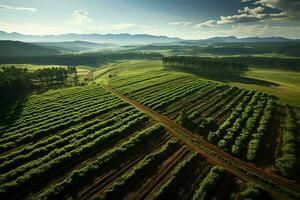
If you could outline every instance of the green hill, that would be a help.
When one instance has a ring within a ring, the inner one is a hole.
[[[36,45],[22,42],[16,41],[4,40],[0,40],[0,56],[33,56],[52,55],[56,55],[61,53],[60,51],[43,47]]]

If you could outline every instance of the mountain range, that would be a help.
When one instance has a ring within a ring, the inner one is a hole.
[[[161,43],[164,44],[168,43],[173,44],[180,44],[185,45],[194,44],[192,45],[199,44],[226,43],[250,43],[289,42],[300,41],[300,40],[297,40],[280,37],[256,37],[238,38],[234,36],[224,37],[215,37],[206,39],[194,40],[185,40],[178,38],[173,38],[165,36],[159,36],[144,34],[129,34],[125,33],[121,34],[77,34],[73,33],[57,35],[44,35],[40,36],[36,35],[27,35],[19,33],[14,32],[10,33],[0,31],[0,40],[15,40],[24,42],[37,43],[49,43],[81,41],[93,43],[111,43],[119,45],[125,45],[132,44],[136,45],[157,44]]]
[[[142,44],[163,43],[167,43],[181,41],[181,39],[177,38],[172,38],[164,36],[158,36],[143,34],[138,34],[134,35],[125,33],[123,34],[75,34],[75,33],[56,35],[45,35],[41,36],[31,35],[26,35],[14,32],[10,33],[0,31],[0,40],[16,40],[26,42],[37,42],[41,43],[46,42],[59,42],[78,41],[82,41],[96,43],[114,43],[119,45],[132,44]]]

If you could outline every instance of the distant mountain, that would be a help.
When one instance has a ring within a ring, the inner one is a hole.
[[[284,38],[282,37],[254,37],[238,38],[234,36],[230,36],[226,37],[215,37],[206,39],[196,40],[187,40],[176,42],[173,43],[175,44],[179,44],[186,45],[193,44],[191,45],[200,44],[211,44],[230,43],[273,43],[292,42],[300,42],[300,40]]]
[[[108,43],[101,44],[97,43],[88,42],[82,41],[76,41],[70,42],[72,41],[68,42],[52,42],[36,43],[32,43],[34,44],[48,48],[50,48],[58,50],[62,52],[74,52],[95,51],[106,49],[111,49],[119,47],[119,46],[114,44]]]
[[[143,34],[138,34],[134,35],[130,34],[73,34],[75,33],[56,35],[46,35],[42,36],[30,35],[26,35],[18,33],[12,32],[14,33],[9,33],[0,31],[0,40],[17,40],[25,42],[37,42],[41,43],[48,42],[56,42],[77,41],[81,41],[99,43],[113,43],[121,45],[128,44],[140,44],[163,43],[168,43],[172,42],[181,41],[181,39],[177,38],[172,38],[164,36],[158,36]]]
[[[0,40],[0,56],[33,56],[52,55],[56,55],[61,53],[60,51],[43,47],[36,45],[22,42],[16,41],[14,41]]]

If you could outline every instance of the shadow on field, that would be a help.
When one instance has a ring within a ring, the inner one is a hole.
[[[6,129],[9,128],[14,125],[15,121],[18,120],[19,117],[22,111],[27,100],[26,96],[23,97],[18,99],[7,104],[1,105],[0,106],[0,114],[1,118],[0,127],[1,128],[0,132],[2,132],[2,129]]]
[[[247,77],[241,76],[225,76],[221,77],[211,76],[205,76],[199,75],[204,78],[209,79],[226,83],[235,82],[247,84],[252,84],[260,86],[269,87],[274,87],[279,86],[279,84],[272,82],[264,80]]]

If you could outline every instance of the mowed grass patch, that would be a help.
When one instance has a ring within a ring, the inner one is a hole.
[[[257,83],[257,85],[254,81],[250,83],[244,83],[233,81],[235,82],[230,82],[231,85],[247,89],[251,89],[268,93],[278,97],[282,102],[291,104],[296,105],[300,105],[300,72],[291,71],[275,69],[267,69],[251,68],[247,73],[246,71],[245,77],[254,79],[259,80],[267,81],[274,84],[264,85]]]

